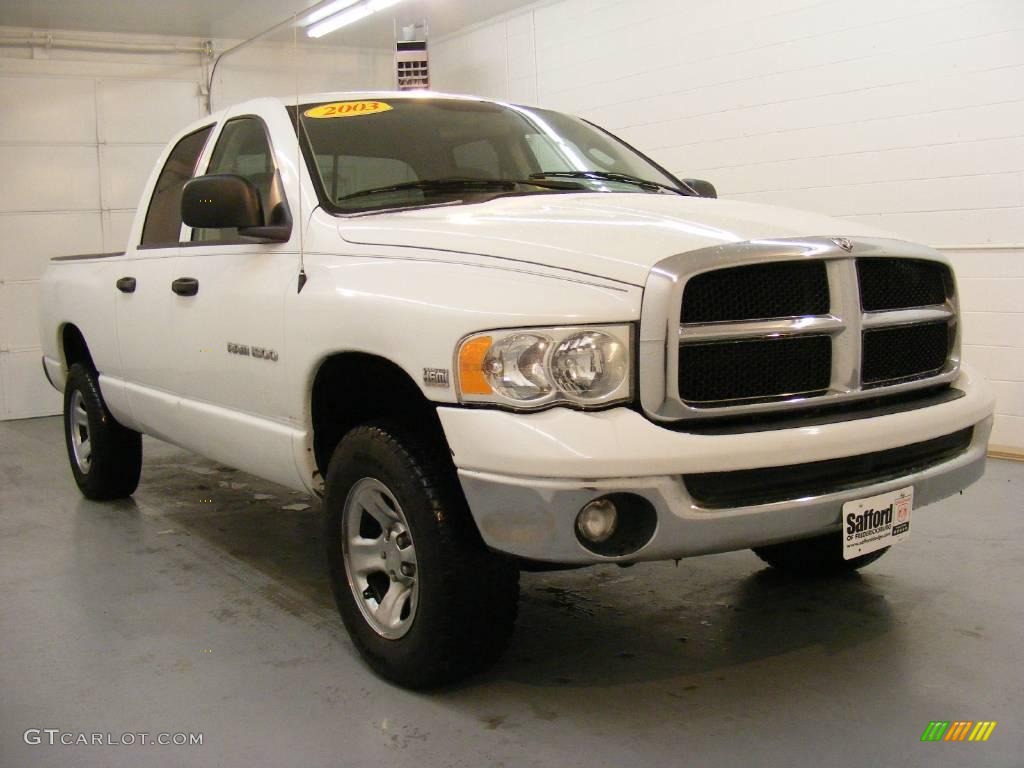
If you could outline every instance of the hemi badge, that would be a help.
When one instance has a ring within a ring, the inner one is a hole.
[[[449,387],[450,381],[449,369],[427,368],[423,368],[423,381],[426,386],[439,387]]]

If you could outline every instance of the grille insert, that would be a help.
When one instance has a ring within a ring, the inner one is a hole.
[[[824,393],[829,388],[831,373],[831,338],[826,335],[804,335],[797,337],[782,337],[748,340],[685,344],[679,347],[679,397],[687,403],[706,407],[727,406],[739,401],[768,400],[777,398]]]
[[[862,382],[864,387],[877,387],[935,375],[945,368],[949,354],[952,333],[950,323],[939,322],[909,326],[899,326],[866,331],[863,335]]]
[[[946,302],[951,282],[951,276],[948,268],[940,263],[911,259],[872,258],[857,260],[857,272],[859,280],[862,306],[865,311],[882,311],[940,305]]]
[[[712,323],[826,314],[829,310],[830,300],[825,262],[821,261],[788,261],[743,266],[701,273],[687,281],[682,301],[681,323]]]
[[[701,506],[709,509],[757,505],[827,494],[884,482],[927,469],[964,453],[970,446],[973,436],[973,426],[946,436],[893,449],[844,458],[827,460],[792,466],[783,466],[726,472],[696,474],[684,476],[685,485],[692,498]]]

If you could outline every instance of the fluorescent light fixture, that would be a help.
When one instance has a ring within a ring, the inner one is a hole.
[[[299,21],[299,25],[303,27],[307,27],[347,8],[361,1],[359,0],[335,0],[324,5],[306,16]]]
[[[400,0],[364,0],[357,4],[350,3],[341,6],[339,11],[310,26],[307,30],[307,37],[318,38],[363,19],[378,11],[382,10],[397,4]],[[319,15],[319,11],[312,15]],[[344,4],[344,0],[338,1]]]

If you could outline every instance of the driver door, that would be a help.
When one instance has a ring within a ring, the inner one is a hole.
[[[174,260],[174,283],[180,287],[172,302],[170,321],[177,332],[177,359],[182,372],[180,417],[189,448],[211,458],[285,484],[295,484],[293,448],[294,425],[289,421],[285,387],[284,308],[286,292],[296,290],[300,264],[298,227],[294,225],[289,242],[264,242],[239,236],[237,229],[193,229]],[[259,192],[265,225],[292,221],[288,201],[266,125],[259,116],[245,115],[226,120],[210,154],[204,174],[232,173],[248,179]]]

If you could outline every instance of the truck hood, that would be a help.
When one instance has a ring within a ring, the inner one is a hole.
[[[431,207],[348,219],[338,227],[341,235],[349,243],[373,246],[390,246],[472,254],[553,267],[643,286],[652,265],[669,256],[706,247],[758,239],[819,236],[838,237],[888,237],[892,236],[861,224],[775,206],[665,194],[635,193],[580,193],[506,197],[479,204]]]

